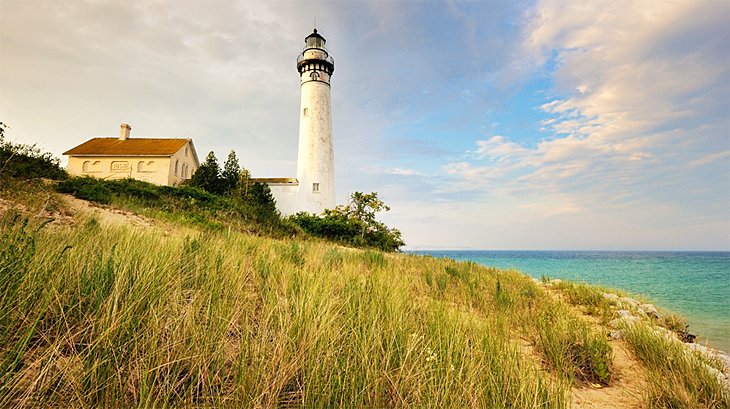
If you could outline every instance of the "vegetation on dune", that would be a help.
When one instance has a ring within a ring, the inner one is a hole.
[[[9,127],[0,121],[0,211],[7,206],[11,206],[23,209],[28,214],[54,213],[59,211],[60,205],[52,187],[47,185],[46,180],[62,180],[68,177],[66,171],[60,167],[60,161],[49,153],[42,152],[37,146],[15,143],[7,140],[5,132]],[[4,198],[10,198],[9,202],[3,203]]]
[[[327,209],[321,216],[305,212],[300,212],[287,219],[300,227],[309,234],[345,245],[357,247],[368,247],[386,251],[396,251],[405,244],[402,240],[400,231],[389,227],[377,220],[375,214],[382,211],[387,211],[391,209],[385,203],[378,198],[375,192],[369,193],[353,192],[347,205],[338,206],[334,209]]]
[[[58,180],[64,179],[68,176],[65,170],[61,168],[59,159],[54,157],[50,153],[41,151],[36,145],[29,145],[14,143],[5,139],[5,131],[8,126],[0,121],[0,181],[10,178],[17,178],[21,177],[27,179],[46,178]]]
[[[627,325],[623,332],[627,342],[634,353],[647,369],[647,397],[650,408],[730,408],[730,391],[720,382],[715,374],[722,369],[722,364],[708,359],[702,355],[689,352],[681,342],[666,335],[661,327],[646,325]],[[715,371],[708,369],[716,366]]]
[[[241,230],[276,237],[281,237],[299,233],[296,227],[282,220],[270,195],[260,189],[251,189],[248,196],[219,196],[191,186],[172,187],[168,186],[159,186],[132,179],[111,180],[107,181],[88,177],[75,177],[59,182],[56,188],[59,192],[71,194],[78,198],[102,204],[107,204],[126,209],[151,217],[160,218],[174,222],[179,222],[215,230],[231,227]]]
[[[333,209],[327,209],[320,215],[302,212],[286,218],[285,222],[295,225],[310,235],[351,247],[374,248],[385,251],[398,251],[404,244],[400,231],[389,227],[376,219],[376,213],[391,210],[378,196],[376,192],[368,193],[354,192],[346,205],[341,205]],[[214,194],[236,199],[237,203],[248,204],[248,208],[269,215],[271,220],[281,218],[275,207],[275,201],[267,185],[253,181],[248,170],[240,167],[234,150],[229,154],[222,170],[213,151],[209,152],[205,160],[193,175],[190,185]]]
[[[158,186],[133,179],[103,180],[87,177],[69,178],[58,183],[56,188],[59,192],[71,194],[78,198],[102,204],[110,204],[152,217],[157,217],[176,222],[182,222],[215,230],[219,230],[227,226],[244,231],[253,232],[273,237],[313,236],[351,247],[374,248],[385,251],[397,251],[404,243],[398,230],[392,229],[375,219],[375,212],[384,209],[385,205],[377,198],[377,193],[365,194],[357,192],[352,195],[352,201],[346,206],[339,206],[333,210],[326,210],[322,217],[303,212],[288,218],[282,218],[267,185],[252,181],[245,168],[237,178],[233,189],[221,196],[193,186]]]
[[[6,142],[4,138],[5,125],[0,122],[0,182],[0,189],[9,191],[24,190],[21,200],[38,195],[38,190],[45,192],[47,201],[52,197],[37,179],[42,177],[59,180],[55,190],[86,200],[105,205],[112,205],[148,216],[215,230],[230,228],[272,237],[313,236],[348,246],[374,248],[386,251],[397,251],[404,245],[400,232],[376,220],[374,213],[390,209],[373,193],[354,193],[347,205],[328,210],[321,216],[302,213],[290,218],[283,218],[277,209],[275,200],[268,186],[252,179],[249,171],[241,167],[234,151],[230,151],[222,171],[214,152],[210,152],[190,180],[179,187],[159,186],[133,179],[105,180],[88,177],[69,177],[59,165],[60,161],[49,153],[42,153],[37,147]],[[35,186],[23,186],[29,183]]]
[[[298,405],[315,406],[461,406],[566,407],[567,380],[544,372],[534,358],[524,354],[513,336],[531,319],[527,305],[537,309],[540,290],[524,276],[450,261],[337,248],[318,242],[277,241],[234,232],[209,232],[185,237],[123,227],[111,228],[89,219],[82,227],[61,231],[42,228],[11,212],[3,218],[0,237],[0,323],[0,360],[2,367],[0,406],[74,405],[91,406],[165,405],[179,406],[220,405],[247,406]],[[508,308],[493,290],[498,280],[512,307]]]
[[[719,359],[689,350],[682,342],[687,333],[687,326],[684,320],[675,314],[663,313],[661,317],[650,317],[646,320],[617,320],[621,335],[633,353],[644,366],[647,372],[646,404],[650,408],[730,408],[730,391],[717,376],[724,368]],[[615,318],[616,309],[625,306],[607,298],[603,294],[614,291],[600,287],[568,282],[561,282],[553,287],[563,295],[569,303],[582,309],[585,313],[598,317],[605,324],[609,318]]]
[[[274,237],[280,237],[302,233],[293,224],[285,222],[276,208],[276,203],[267,185],[251,182],[248,171],[240,168],[234,152],[232,151],[226,164],[225,172],[221,172],[213,152],[209,153],[207,159],[194,174],[189,184],[178,187],[156,185],[132,179],[104,180],[87,177],[74,177],[60,182],[56,187],[59,192],[71,194],[78,198],[102,204],[109,204],[124,208],[153,217],[160,217],[176,222],[183,222],[214,229],[229,227]]]
[[[611,348],[604,331],[584,319],[581,314],[519,272],[499,270],[451,260],[340,248],[314,241],[274,240],[234,231],[207,230],[185,235],[169,235],[157,229],[140,230],[124,226],[109,227],[91,219],[74,227],[50,227],[9,210],[0,225],[0,406],[232,406],[385,406],[567,408],[570,386],[593,384],[611,385],[614,377]],[[724,407],[728,393],[702,366],[710,363],[656,335],[651,326],[643,324],[625,333],[627,342],[648,369],[649,407]],[[554,288],[575,306],[602,304],[588,286],[562,284]]]

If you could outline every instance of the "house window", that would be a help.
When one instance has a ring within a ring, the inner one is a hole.
[[[139,161],[138,163],[138,167],[137,171],[140,172],[154,172],[155,162],[153,161]]]
[[[91,173],[92,172],[97,173],[102,172],[102,170],[101,161],[92,161],[94,162],[89,161],[89,163],[87,166],[87,171]]]
[[[101,162],[99,161],[84,161],[82,164],[82,172],[85,173],[98,173],[102,171],[101,166]]]
[[[188,148],[186,145],[185,150],[185,156],[188,156]]]
[[[313,183],[313,186],[312,191],[315,192],[319,192],[319,190],[320,184],[318,183]]]
[[[174,174],[177,175],[178,175],[179,163],[179,162],[177,159],[175,163]]]
[[[303,111],[303,116],[307,117],[308,115],[308,108],[304,108]]]

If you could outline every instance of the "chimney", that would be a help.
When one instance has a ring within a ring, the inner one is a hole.
[[[120,134],[119,139],[121,140],[125,140],[129,138],[131,129],[132,129],[131,126],[123,122],[120,126]]]

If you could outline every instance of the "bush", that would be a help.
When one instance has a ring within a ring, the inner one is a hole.
[[[125,179],[121,180],[115,180],[107,182],[109,187],[112,191],[114,193],[121,196],[126,196],[149,200],[155,200],[160,198],[160,189],[158,186],[145,182],[140,181],[133,179]]]
[[[401,233],[396,229],[392,229],[375,219],[375,213],[379,211],[388,211],[389,209],[382,201],[377,198],[377,193],[364,194],[360,192],[356,192],[351,195],[350,202],[345,206],[339,206],[334,209],[328,209],[320,216],[305,212],[300,212],[292,216],[288,220],[299,226],[307,233],[346,245],[357,247],[374,248],[385,251],[397,251],[404,243],[401,238]]]
[[[60,182],[56,187],[59,192],[70,194],[78,198],[102,204],[110,204],[112,197],[112,190],[102,181],[89,177],[81,177],[79,178],[71,178]]]
[[[4,132],[7,127],[4,123],[0,122],[0,176],[5,175],[15,178],[35,179],[36,178],[48,178],[56,180],[61,180],[65,179],[69,176],[64,169],[60,167],[60,160],[48,152],[43,152],[35,145],[16,144],[5,140]]]

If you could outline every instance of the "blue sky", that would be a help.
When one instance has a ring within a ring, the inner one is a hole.
[[[352,191],[376,191],[393,209],[382,219],[402,231],[409,248],[544,249],[730,249],[730,3],[723,1],[464,2],[410,1],[269,2],[265,1],[79,1],[1,0],[0,5],[0,119],[11,127],[8,135],[15,141],[38,144],[57,155],[93,136],[116,136],[120,122],[131,123],[133,137],[192,137],[201,157],[213,149],[221,160],[234,148],[243,165],[259,177],[294,177],[300,96],[295,60],[315,19],[336,62],[332,91],[338,202],[343,202]]]

